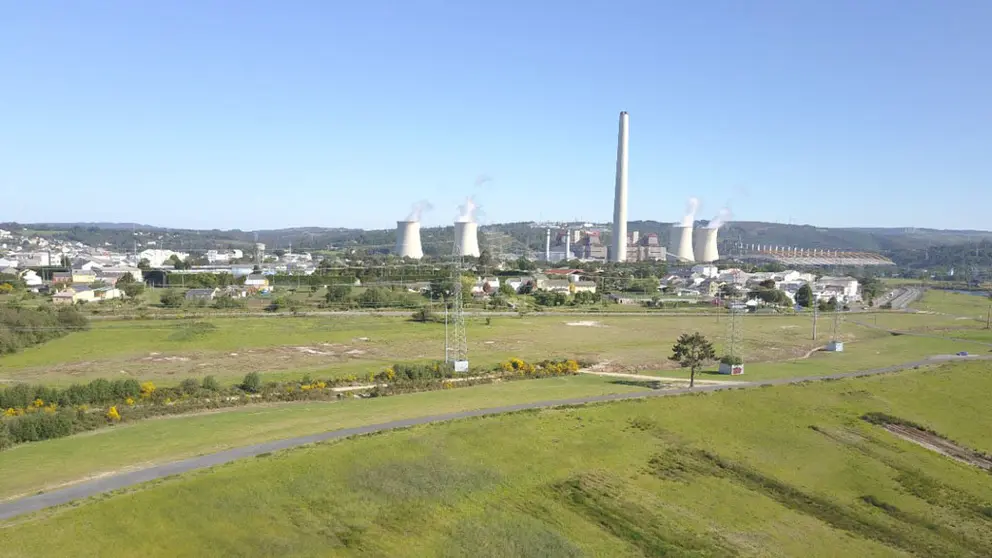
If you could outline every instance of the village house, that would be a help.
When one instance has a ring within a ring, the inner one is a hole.
[[[187,290],[185,294],[185,300],[190,301],[212,301],[217,295],[219,291],[217,288],[198,288]]]

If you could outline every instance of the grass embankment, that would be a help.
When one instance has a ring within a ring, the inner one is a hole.
[[[444,324],[420,324],[399,317],[343,316],[320,318],[218,318],[199,321],[215,327],[191,328],[188,321],[154,321],[92,322],[92,329],[0,358],[0,378],[25,382],[68,383],[103,377],[131,377],[167,385],[185,378],[212,375],[235,382],[248,371],[259,371],[274,379],[294,379],[306,373],[321,377],[363,375],[397,361],[432,360],[443,356]],[[489,326],[484,319],[470,319],[467,329],[472,362],[486,368],[512,357],[534,360],[569,358],[596,361],[606,360],[637,368],[666,367],[669,345],[684,331],[701,331],[719,344],[726,331],[726,317],[662,316],[616,316],[589,318],[529,315],[524,317],[492,318]],[[808,337],[808,317],[749,317],[742,352],[749,361],[776,360],[798,356],[815,345]],[[885,334],[849,324],[842,326],[846,340],[877,338]]]
[[[912,308],[923,311],[934,312],[975,319],[984,322],[988,315],[989,308],[992,303],[987,296],[934,289],[928,289],[921,299],[911,304]]]
[[[985,396],[992,388],[992,378],[980,364],[959,364],[889,376],[504,415],[398,431],[247,460],[25,520],[4,530],[4,551],[15,557],[72,551],[83,555],[104,555],[122,550],[141,556],[226,555],[584,556],[706,555],[867,556],[983,556],[992,545],[992,476],[904,441],[858,418],[868,412],[881,412],[918,423],[974,449],[989,452],[992,421]]]
[[[269,405],[263,404],[211,413],[144,420],[73,436],[21,445],[0,453],[0,499],[33,492],[60,484],[130,467],[144,466],[261,442],[407,418],[492,407],[499,405],[638,391],[644,388],[621,384],[606,378],[586,376],[565,377],[521,381],[368,399],[348,399],[337,402],[306,402]]]

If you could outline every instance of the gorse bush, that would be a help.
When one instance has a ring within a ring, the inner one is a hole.
[[[62,389],[38,385],[18,384],[0,389],[0,409],[21,409],[33,406],[41,407],[48,403],[55,403],[61,406],[76,406],[84,404],[95,405],[103,405],[123,400],[129,397],[137,397],[141,389],[137,381],[133,379],[123,379],[112,381],[98,379],[86,384],[75,384]]]
[[[217,380],[214,376],[207,376],[203,378],[201,385],[203,389],[209,391],[215,392],[221,390],[221,386]]]

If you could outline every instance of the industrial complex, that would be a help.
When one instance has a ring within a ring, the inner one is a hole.
[[[613,220],[611,224],[599,226],[590,223],[545,225],[544,250],[539,257],[550,263],[571,260],[625,262],[663,261],[687,265],[712,263],[721,259],[719,247],[719,230],[730,218],[730,211],[722,208],[713,219],[697,223],[695,217],[700,204],[697,198],[689,198],[683,218],[671,226],[667,243],[654,232],[642,234],[638,231],[628,231],[628,216],[629,114],[623,110],[619,116],[617,143]],[[793,266],[872,265],[894,265],[886,258],[872,253],[793,247],[751,245],[746,247],[738,245],[734,258],[761,261],[771,261]],[[461,257],[480,257],[479,228],[475,218],[475,203],[470,197],[460,209],[453,227],[453,255]],[[397,222],[395,254],[403,258],[420,259],[424,255],[420,234],[420,215],[430,206],[420,201],[406,219]],[[604,233],[609,236],[608,242],[604,241]]]

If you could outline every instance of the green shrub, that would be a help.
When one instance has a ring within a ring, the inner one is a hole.
[[[256,393],[260,391],[262,386],[262,381],[258,372],[249,372],[244,378],[240,386],[243,391],[250,393]]]
[[[740,356],[735,356],[725,355],[720,359],[720,363],[732,366],[737,365],[743,365],[743,360]]]
[[[198,391],[200,387],[200,382],[193,378],[188,378],[183,380],[180,384],[179,389],[183,394],[192,395]]]
[[[203,389],[213,392],[221,391],[221,387],[217,379],[213,376],[207,376],[203,378],[201,385]]]
[[[58,413],[37,412],[6,419],[6,426],[11,440],[15,443],[43,440],[67,436],[73,433],[73,411],[63,411]]]

